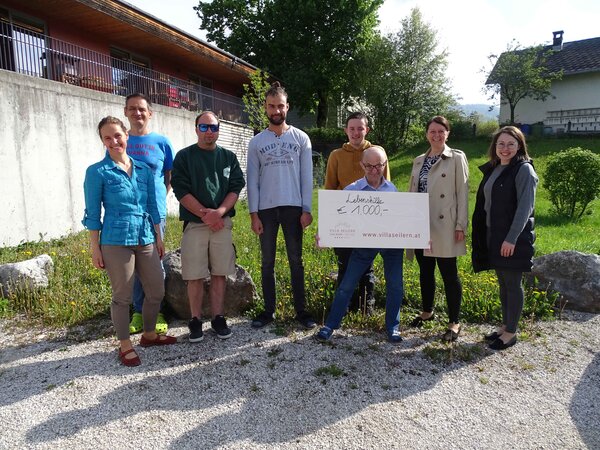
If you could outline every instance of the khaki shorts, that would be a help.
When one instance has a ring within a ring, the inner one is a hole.
[[[202,223],[189,222],[184,231],[181,244],[181,253],[182,275],[183,280],[195,280],[208,278],[211,274],[221,276],[235,274],[235,251],[232,239],[232,221],[230,217],[224,217],[224,228],[216,232],[211,231],[208,226]]]

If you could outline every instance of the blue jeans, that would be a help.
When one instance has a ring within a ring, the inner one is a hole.
[[[142,285],[136,272],[134,276],[133,292],[132,296],[133,302],[133,311],[138,313],[142,313],[142,308],[145,296]],[[161,236],[164,240],[166,225],[166,219],[161,219],[160,226]],[[163,264],[161,259],[161,265],[163,280],[165,279],[165,272]]]
[[[282,206],[257,211],[263,226],[263,232],[260,236],[260,241],[262,258],[261,269],[263,298],[265,303],[265,312],[274,314],[276,307],[276,292],[274,268],[275,264],[277,236],[280,224],[283,231],[291,277],[292,290],[295,309],[297,313],[303,312],[305,308],[305,297],[304,270],[302,258],[302,249],[303,231],[300,221],[302,207],[286,206]]]
[[[368,311],[375,306],[374,294],[375,278],[372,263],[361,277],[358,288],[358,291],[355,290],[350,303],[350,310],[361,311],[363,305]],[[337,256],[338,268],[338,273],[336,287],[340,285],[344,277],[353,249],[351,248],[334,248],[334,252]]]
[[[386,308],[385,325],[388,335],[399,328],[400,310],[404,294],[403,287],[403,249],[354,249],[350,258],[346,272],[340,285],[336,290],[332,306],[325,323],[326,326],[332,329],[338,329],[347,310],[349,302],[358,283],[367,268],[371,265],[378,253],[382,256],[384,263],[384,272],[386,284]]]

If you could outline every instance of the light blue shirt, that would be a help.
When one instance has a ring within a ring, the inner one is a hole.
[[[88,167],[84,181],[85,211],[82,223],[88,230],[100,230],[100,245],[122,245],[127,246],[146,245],[155,241],[153,224],[159,224],[161,219],[156,202],[154,177],[151,169],[145,163],[132,159],[132,173],[131,177],[107,155],[104,159]],[[102,207],[105,211],[102,218]]]
[[[370,185],[365,177],[364,177],[347,186],[343,190],[366,191],[394,192],[397,192],[395,185],[391,182],[382,177],[382,181],[379,187],[375,188]]]

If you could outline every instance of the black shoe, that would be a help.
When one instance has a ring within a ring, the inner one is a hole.
[[[253,328],[261,328],[265,326],[274,321],[274,313],[270,313],[266,311],[264,311],[254,318],[251,324],[252,329]]]
[[[505,343],[499,338],[495,339],[492,343],[489,344],[489,348],[495,350],[503,350],[508,348],[516,344],[517,340],[516,334],[515,336]]]
[[[451,329],[447,330],[442,337],[442,340],[448,342],[453,342],[457,340],[462,328],[463,327],[459,327],[458,331],[456,332]]]
[[[499,338],[502,334],[503,333],[499,333],[496,331],[493,332],[484,336],[484,339],[487,341],[492,342]]]
[[[413,319],[413,320],[410,324],[411,327],[415,327],[418,328],[422,327],[424,322],[430,321],[434,320],[435,316],[433,313],[429,318],[425,319],[424,319],[419,315]]]
[[[296,318],[296,319],[304,328],[308,329],[312,329],[316,327],[316,323],[312,317],[308,312],[304,311],[297,313]]]
[[[189,336],[189,342],[196,343],[202,341],[203,339],[202,323],[197,317],[193,317],[188,323],[188,327],[190,331]]]
[[[231,329],[227,325],[224,315],[217,315],[211,322],[211,326],[217,335],[218,338],[223,339],[228,339],[232,334]]]

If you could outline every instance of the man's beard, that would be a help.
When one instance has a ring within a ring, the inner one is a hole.
[[[284,114],[278,114],[276,118],[274,117],[268,116],[268,119],[271,124],[276,125],[280,125],[285,122],[286,118],[286,115]]]

